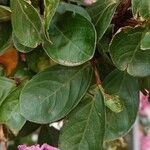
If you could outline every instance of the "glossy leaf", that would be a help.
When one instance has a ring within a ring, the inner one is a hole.
[[[44,48],[49,57],[56,62],[63,65],[68,66],[76,66],[84,63],[89,60],[93,57],[95,51],[96,41],[96,33],[94,27],[87,19],[82,16],[78,14],[75,14],[75,15],[71,12],[67,12],[62,15],[58,15],[54,20],[52,25],[50,26],[49,31],[49,36],[51,40],[52,44],[51,44],[47,42],[44,43]],[[63,24],[65,21],[65,27]]]
[[[60,13],[63,13],[67,11],[73,12],[75,15],[76,13],[81,15],[82,16],[86,18],[91,22],[91,18],[86,10],[80,6],[78,6],[76,5],[63,2],[61,2],[59,6],[57,11]]]
[[[34,48],[38,46],[36,45],[39,45],[41,41],[41,35],[42,25],[41,20],[39,15],[34,7],[25,0],[11,0],[12,19],[12,21],[13,31],[16,36],[21,44],[26,46],[29,47]]]
[[[11,12],[10,8],[2,5],[0,5],[0,22],[5,21],[6,21],[10,20],[11,16]]]
[[[5,124],[11,129],[14,134],[17,134],[21,128],[22,128],[26,121],[23,116],[20,115],[19,106],[19,99],[20,93],[22,89],[22,86],[19,86],[19,87],[12,91],[3,101],[0,106],[0,122]]]
[[[15,82],[14,81],[4,77],[0,77],[0,90],[1,88],[0,93],[0,106],[1,104],[6,97],[8,96],[11,91],[15,86]]]
[[[9,22],[0,22],[0,54],[6,50],[6,49],[10,47],[12,41],[11,37],[12,31],[11,23]]]
[[[23,53],[27,53],[33,50],[33,48],[25,46],[20,43],[18,39],[15,35],[14,32],[12,37],[13,39],[13,43],[15,47],[18,51]]]
[[[123,111],[122,111],[119,113],[114,113],[108,110],[107,111],[106,116],[107,120],[106,125],[106,129],[105,140],[113,140],[123,136],[130,130],[134,123],[136,118],[139,106],[139,99],[138,95],[139,95],[138,83],[137,79],[129,75],[125,72],[120,72],[122,71],[115,70],[106,77],[103,84],[106,92],[110,94],[115,94],[119,96],[122,101],[123,107]]]
[[[141,49],[144,50],[150,50],[150,31],[148,32],[146,32],[144,37],[141,42]]]
[[[122,30],[115,35],[110,46],[110,53],[113,61],[116,67],[121,70],[127,70],[128,73],[134,76],[145,76],[150,75],[150,50],[144,51],[140,49],[141,40],[142,40],[145,33],[145,29],[140,27],[135,28],[131,28],[125,27],[126,28],[122,28]]]
[[[92,72],[91,66],[88,64],[82,66],[70,68],[61,66],[53,66],[38,74],[23,88],[20,98],[21,98],[21,103],[20,105],[21,109],[21,113],[27,120],[38,123],[48,123],[56,121],[62,118],[70,112],[79,102],[84,95],[88,88],[91,80]]]
[[[103,140],[104,136],[105,128],[105,108],[102,95],[99,90],[100,89],[94,89],[91,95],[87,94],[82,100],[79,104],[71,113],[66,120],[60,136],[60,146],[59,146],[61,150],[68,150],[66,149],[73,150],[98,150],[102,149]]]
[[[132,10],[135,18],[140,18],[142,20],[147,19],[145,20],[150,20],[150,8],[149,10],[150,6],[150,1],[148,0],[132,0]]]
[[[47,31],[49,28],[50,23],[54,15],[59,4],[59,1],[61,0],[44,0],[45,8],[45,15],[44,13],[45,17],[45,27]]]
[[[92,19],[94,24],[96,27],[97,32],[98,36],[98,40],[100,40],[106,31],[110,24],[113,16],[115,12],[117,7],[119,4],[119,0],[99,0],[87,9]]]

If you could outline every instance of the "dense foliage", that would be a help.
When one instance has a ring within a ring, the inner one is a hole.
[[[14,140],[15,144],[19,144],[19,138],[26,136],[38,129],[39,136],[38,143],[41,144],[46,142],[63,150],[101,150],[104,142],[114,140],[123,136],[130,130],[134,123],[138,112],[139,104],[139,91],[150,90],[150,0],[98,0],[89,6],[85,1],[73,0],[0,0],[0,100],[0,123],[2,127],[0,131],[0,139]],[[60,131],[48,126],[52,123],[60,121],[63,120],[64,124]]]

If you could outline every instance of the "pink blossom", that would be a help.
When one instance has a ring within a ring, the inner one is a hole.
[[[150,136],[145,136],[144,138],[144,135],[141,139],[141,150],[150,150]]]
[[[148,92],[146,96],[141,92],[140,93],[140,115],[145,115],[146,116],[150,114],[150,104],[148,100]]]
[[[48,144],[44,144],[41,146],[41,150],[59,150],[56,148],[48,145]]]
[[[60,150],[56,148],[48,145],[49,144],[44,144],[40,147],[39,145],[29,146],[29,147],[25,145],[20,145],[18,146],[18,150]]]
[[[41,150],[40,146],[39,145],[27,147],[26,145],[21,145],[17,147],[19,148],[17,149],[22,150]]]
[[[95,0],[84,0],[84,2],[83,0],[84,4],[88,6],[89,5],[91,5],[97,1]]]

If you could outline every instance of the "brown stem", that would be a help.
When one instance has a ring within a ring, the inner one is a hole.
[[[95,76],[96,84],[99,85],[101,84],[100,76],[96,65],[96,60],[94,59],[92,59],[91,62],[94,72]]]

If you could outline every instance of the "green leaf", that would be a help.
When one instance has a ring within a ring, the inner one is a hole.
[[[0,5],[0,22],[5,21],[6,21],[10,20],[11,16],[11,12],[10,8],[2,5]]]
[[[123,109],[123,107],[119,96],[117,95],[110,95],[106,93],[105,92],[105,91],[101,85],[98,85],[98,87],[101,91],[104,98],[104,102],[105,106],[106,106],[112,111],[116,113],[120,113]]]
[[[14,134],[17,134],[21,128],[22,128],[26,121],[23,116],[20,115],[19,106],[19,99],[20,93],[22,89],[23,86],[22,85],[20,86],[11,92],[3,101],[0,106],[0,122],[6,124],[11,130]]]
[[[123,111],[122,111],[119,113],[114,113],[111,111],[107,110],[106,117],[107,118],[106,127],[105,140],[113,140],[121,137],[125,135],[130,129],[133,125],[136,119],[137,114],[139,106],[139,95],[138,80],[135,78],[129,75],[125,72],[120,72],[122,71],[115,70],[107,76],[103,83],[105,91],[108,93],[113,95],[114,94],[119,96],[122,101],[123,107],[124,105]]]
[[[144,19],[149,20],[150,20],[150,1],[148,0],[132,0],[132,8],[133,14],[136,19],[139,18],[142,20],[146,20]]]
[[[92,74],[92,70],[91,65],[87,64],[82,66],[70,68],[57,65],[49,68],[39,73],[28,82],[23,89],[20,97],[21,101],[20,107],[21,111],[21,113],[27,120],[38,123],[48,123],[56,121],[62,118],[70,112],[79,102],[84,95],[88,88],[90,83]]]
[[[35,8],[31,5],[25,0],[11,0],[12,19],[12,21],[13,31],[16,36],[21,44],[26,46],[29,47],[33,48],[37,47],[40,44],[41,40],[41,35],[42,25],[40,17]]]
[[[17,37],[16,37],[14,33],[13,33],[12,37],[13,39],[13,43],[15,47],[18,51],[23,53],[27,53],[33,50],[33,48],[22,45],[19,41]]]
[[[54,128],[55,127],[50,127],[46,125],[43,125],[41,128],[38,138],[38,144],[43,145],[41,144],[46,143],[52,146],[58,147],[56,146],[58,146],[58,142],[59,136],[60,131]]]
[[[79,14],[84,17],[87,18],[91,23],[91,18],[88,13],[83,7],[68,3],[62,2],[61,2],[58,8],[57,12],[62,13],[66,13],[64,12],[68,11]]]
[[[0,53],[4,52],[5,50],[9,48],[12,42],[11,33],[12,35],[12,30],[11,23],[9,22],[0,22]]]
[[[82,100],[79,104],[72,112],[68,117],[62,130],[60,137],[60,146],[59,146],[61,150],[98,150],[102,149],[104,135],[105,129],[105,108],[102,95],[99,90],[98,88],[92,91],[92,94],[87,94]]]
[[[1,104],[4,100],[9,94],[14,87],[16,86],[14,81],[10,79],[4,77],[0,77],[0,106]]]
[[[51,44],[47,42],[44,43],[44,48],[49,57],[56,62],[63,65],[68,66],[76,66],[84,63],[89,60],[93,57],[95,51],[96,39],[96,33],[94,27],[87,19],[82,16],[78,14],[73,14],[72,12],[68,12],[61,15],[57,15],[54,19],[52,24],[49,29],[49,36],[52,42],[52,44]],[[64,23],[65,21],[65,25],[64,27]]]
[[[150,31],[149,31],[147,32],[146,32],[144,37],[142,41],[141,42],[141,49],[144,50],[150,50]]]
[[[145,76],[150,75],[150,52],[149,50],[145,51],[141,50],[140,46],[144,35],[145,35],[145,29],[140,27],[134,28],[127,27],[123,28],[118,32],[116,34],[113,38],[112,42],[110,46],[110,53],[113,61],[116,67],[121,70],[127,70],[128,73],[134,76]]]
[[[45,15],[44,13],[45,17],[45,27],[47,31],[49,28],[50,23],[54,15],[59,4],[59,1],[61,0],[44,0],[45,10]]]
[[[92,19],[94,24],[96,27],[97,32],[98,36],[98,40],[100,40],[106,31],[110,24],[113,16],[115,12],[117,7],[119,4],[119,0],[99,0],[87,9]]]

